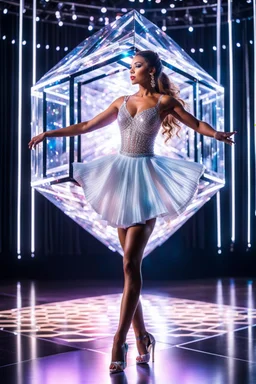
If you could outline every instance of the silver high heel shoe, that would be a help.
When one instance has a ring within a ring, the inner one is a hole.
[[[154,354],[156,341],[152,334],[148,333],[146,333],[146,334],[140,337],[140,336],[135,338],[138,340],[142,340],[148,337],[149,339],[148,345],[146,346],[147,352],[148,353],[137,356],[136,361],[137,364],[142,364],[147,363],[150,361],[150,357],[151,351],[152,349],[152,362],[154,362]]]
[[[127,365],[127,360],[128,344],[126,343],[125,342],[122,346],[122,347],[124,350],[124,361],[115,361],[111,362],[110,366],[113,365],[114,365],[114,368],[109,368],[110,372],[110,373],[114,373],[123,372]]]

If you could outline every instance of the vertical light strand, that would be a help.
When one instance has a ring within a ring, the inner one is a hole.
[[[18,153],[17,160],[18,158],[17,175],[17,250],[18,258],[22,257],[21,256],[21,164],[22,158],[21,154],[22,142],[21,143],[22,137],[22,52],[23,30],[23,20],[24,0],[20,0],[19,11],[19,49],[18,72],[19,70],[18,77]]]
[[[33,0],[33,19],[32,23],[33,35],[33,42],[32,63],[32,85],[35,85],[36,81],[36,15],[37,9],[36,0]],[[34,256],[35,248],[35,189],[31,187],[31,254],[32,258]]]
[[[250,133],[251,127],[250,129],[251,124],[250,115],[250,95],[249,64],[248,57],[249,51],[248,53],[247,32],[247,27],[245,23],[244,39],[245,45],[245,53],[244,57],[245,59],[245,71],[246,105],[246,115],[247,137],[247,247],[250,248],[251,246],[251,138]]]
[[[232,0],[228,0],[228,26],[229,48],[229,100],[230,122],[230,131],[233,131],[233,73],[233,50],[232,27]],[[234,144],[231,148],[231,241],[233,246],[235,239],[236,222],[235,221],[235,148]]]
[[[253,0],[253,16],[254,14],[253,21],[253,34],[254,38],[253,42],[254,50],[254,162],[256,165],[256,46],[255,48],[256,40],[256,0]],[[256,214],[256,189],[255,191],[255,216]],[[256,179],[256,166],[255,168],[255,181]]]
[[[217,57],[217,81],[220,85],[221,81],[221,0],[217,0],[217,6],[216,27],[216,37]],[[220,191],[218,191],[216,197],[217,222],[217,243],[218,253],[221,253],[221,214],[220,195]],[[217,102],[216,105],[217,107]]]

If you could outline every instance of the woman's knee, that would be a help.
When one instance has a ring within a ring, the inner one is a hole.
[[[139,278],[137,277],[140,276],[141,272],[141,260],[139,260],[133,257],[134,258],[130,257],[129,256],[127,253],[124,254],[123,267],[125,275],[130,276],[135,278]]]

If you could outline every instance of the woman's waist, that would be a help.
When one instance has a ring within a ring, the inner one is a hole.
[[[120,154],[124,156],[133,157],[145,157],[154,156],[154,152],[153,151],[147,152],[133,152],[121,150],[120,149],[119,154]]]

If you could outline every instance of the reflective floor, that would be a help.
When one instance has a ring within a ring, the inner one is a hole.
[[[61,282],[23,281],[2,282],[0,286],[0,382],[6,384],[95,384],[119,383],[140,384],[155,383],[166,384],[256,384],[256,335],[255,282],[248,279],[218,279],[220,280],[164,282],[145,282],[141,298],[143,303],[145,320],[148,331],[154,335],[157,341],[156,347],[155,362],[148,365],[135,366],[136,350],[134,336],[131,328],[127,338],[129,346],[128,357],[128,367],[123,374],[109,375],[108,370],[113,337],[118,321],[122,287],[120,283],[70,281]]]

